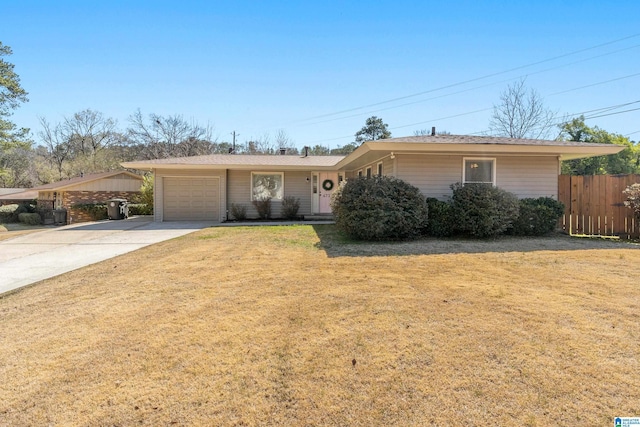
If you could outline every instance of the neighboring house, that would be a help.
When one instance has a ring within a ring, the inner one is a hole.
[[[184,220],[206,220],[219,221],[232,220],[229,210],[233,204],[246,206],[249,217],[258,217],[251,201],[266,196],[271,197],[273,216],[278,218],[282,197],[293,196],[300,200],[300,215],[331,214],[330,197],[341,181],[352,177],[380,175],[394,176],[418,187],[425,196],[445,199],[452,194],[450,186],[455,183],[487,182],[516,194],[520,198],[545,196],[557,198],[561,161],[617,153],[625,147],[615,145],[560,141],[534,140],[475,136],[434,135],[396,138],[365,142],[348,156],[262,155],[211,155],[129,162],[121,164],[126,168],[153,171],[155,178],[154,195],[155,221]]]
[[[25,191],[27,189],[21,188],[0,188],[0,206],[11,204],[12,204],[16,203],[11,199],[9,197],[3,198],[4,196],[8,196],[11,194],[21,193]]]
[[[140,188],[144,179],[140,176],[127,171],[113,171],[101,173],[86,175],[56,182],[28,189],[22,192],[0,196],[0,204],[4,200],[10,200],[14,203],[36,201],[39,208],[46,210],[67,209],[67,223],[83,222],[92,220],[87,213],[73,207],[79,204],[102,203],[109,199],[116,198],[123,198],[129,200],[140,194]]]

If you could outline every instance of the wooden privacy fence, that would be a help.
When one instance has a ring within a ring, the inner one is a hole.
[[[630,185],[640,182],[640,175],[629,174],[631,175],[603,175],[579,176],[559,175],[558,200],[565,204],[565,212],[560,221],[561,228],[570,234],[598,235],[603,236],[619,236],[623,238],[640,238],[640,228],[632,210],[624,206],[625,196],[622,192]]]

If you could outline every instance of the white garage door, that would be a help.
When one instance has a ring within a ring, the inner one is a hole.
[[[166,221],[177,220],[207,220],[220,221],[220,215],[219,178],[197,178],[165,177],[163,182],[164,186],[163,203],[163,218]]]

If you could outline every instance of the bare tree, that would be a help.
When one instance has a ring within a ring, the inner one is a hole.
[[[58,179],[63,179],[63,173],[65,164],[72,158],[73,148],[71,143],[64,131],[63,127],[59,124],[52,127],[44,118],[40,117],[39,120],[43,130],[39,134],[41,141],[45,144],[47,160],[56,168],[58,175]]]
[[[283,129],[279,129],[275,137],[275,142],[279,150],[280,149],[285,149],[287,154],[299,154],[298,150],[293,141],[289,136],[287,132]]]
[[[490,122],[490,134],[514,138],[527,138],[538,139],[547,138],[555,124],[555,117],[556,113],[546,108],[540,95],[533,89],[527,90],[524,78],[508,87],[500,96],[500,103],[493,106],[493,112]]]
[[[130,126],[128,130],[129,143],[139,146],[142,158],[155,159],[173,157],[180,157],[209,154],[215,151],[215,142],[212,137],[212,129],[208,126],[203,128],[194,122],[190,123],[184,120],[182,116],[178,115],[164,117],[151,113],[146,121],[142,114],[139,110],[129,118]]]
[[[88,155],[93,156],[100,151],[111,146],[116,140],[117,133],[116,130],[116,121],[110,118],[105,118],[102,113],[87,109],[74,114],[72,118],[65,118],[64,127],[64,131],[74,146],[74,150],[84,155]]]

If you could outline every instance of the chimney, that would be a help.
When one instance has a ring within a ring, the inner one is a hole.
[[[431,132],[431,136],[435,136],[436,134],[436,128],[437,127],[433,126]]]
[[[282,147],[281,149],[280,147],[280,155],[285,155],[287,150],[287,149]]]

